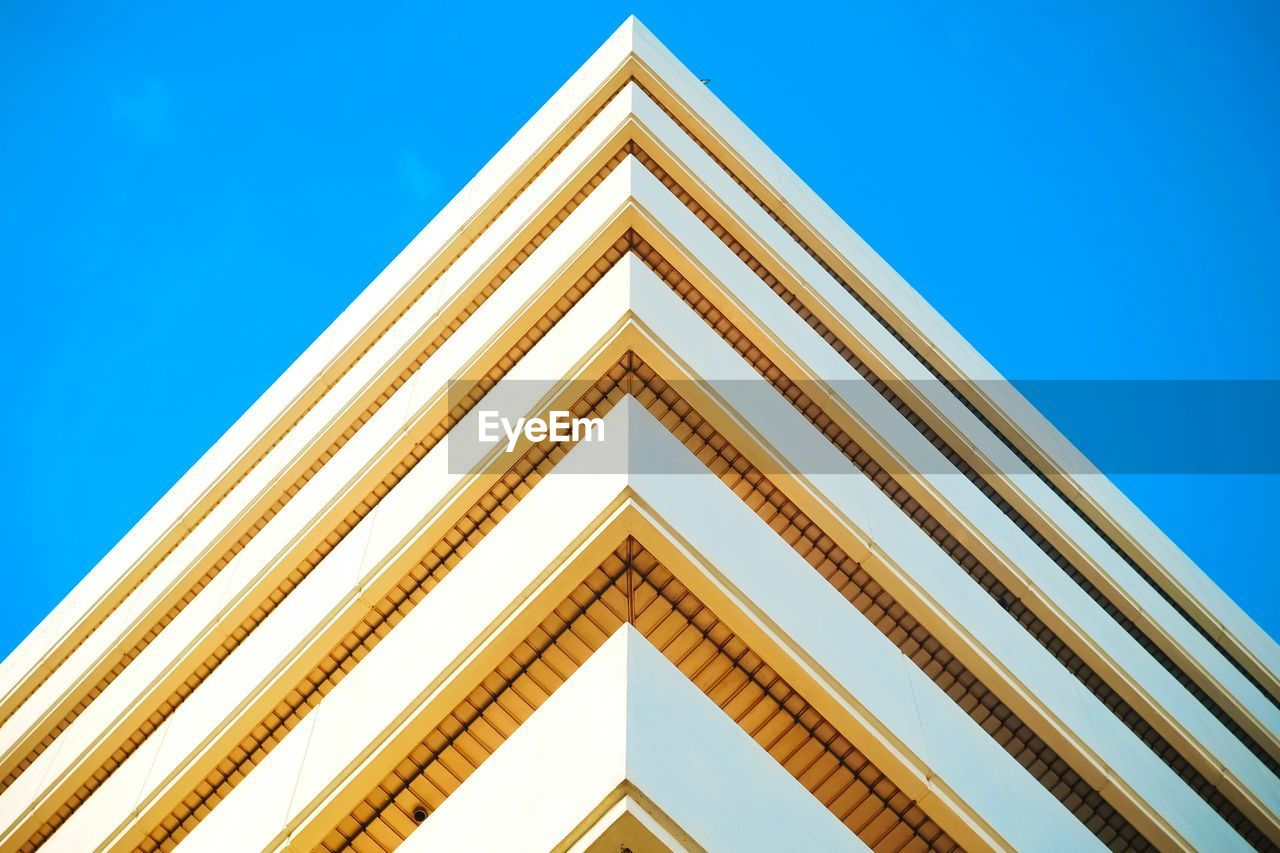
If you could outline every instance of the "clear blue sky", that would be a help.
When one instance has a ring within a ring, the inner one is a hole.
[[[4,466],[0,512],[7,587],[0,601],[0,654],[7,652],[203,452],[632,10],[1007,376],[1018,378],[1280,378],[1280,254],[1280,7],[1273,3],[844,4],[821,11],[792,4],[643,3],[527,4],[456,3],[286,4],[13,3],[0,8],[0,281],[3,288]],[[1280,493],[1276,476],[1117,476],[1120,486],[1272,634],[1280,633],[1280,558],[1273,543]]]

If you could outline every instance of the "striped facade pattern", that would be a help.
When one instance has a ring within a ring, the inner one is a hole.
[[[1078,476],[1079,455],[1014,392],[989,392],[999,376],[634,18],[624,25],[0,667],[0,850],[414,850],[449,809],[513,773],[534,717],[555,720],[560,696],[619,631],[648,646],[697,690],[698,715],[773,786],[776,825],[853,849],[1280,849],[1280,649],[1101,476]],[[719,849],[733,818],[678,819],[679,779],[638,784],[626,776],[604,800],[574,786],[527,794],[571,800],[575,821],[528,829],[529,849],[591,849],[620,836],[634,849]],[[516,449],[466,450],[477,416],[497,400],[518,399],[530,417],[559,409],[621,427],[635,454],[609,457],[586,442],[522,441]],[[654,834],[601,823],[618,803],[638,804]],[[588,470],[607,458],[630,459],[624,470]]]

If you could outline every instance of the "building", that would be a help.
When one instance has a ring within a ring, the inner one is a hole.
[[[637,21],[628,20],[0,667],[0,847],[6,850],[584,850],[1265,849],[1280,845],[1280,649],[1076,451]],[[595,419],[565,441],[527,423],[508,440],[480,440],[498,418]]]

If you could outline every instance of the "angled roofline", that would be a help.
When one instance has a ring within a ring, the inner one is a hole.
[[[1280,646],[1104,475],[1073,473],[1094,468],[1085,456],[1062,434],[852,228],[642,24],[632,16],[621,28],[637,60],[667,85],[665,106],[685,105],[678,118],[704,132],[694,135],[732,166],[736,174],[764,199],[776,205],[808,242],[825,248],[824,258],[865,289],[862,296],[919,351],[941,362],[934,365],[948,379],[971,380],[967,387],[986,396],[969,400],[1063,489],[1146,569],[1169,583],[1164,589],[1210,625],[1213,638],[1241,652],[1253,665],[1253,674],[1273,686],[1280,682]]]
[[[978,847],[1019,846],[1050,824],[1059,838],[1087,846],[1095,840],[1089,831],[992,739],[960,737],[977,725],[937,689],[922,688],[926,678],[866,621],[830,618],[849,604],[729,491],[712,477],[658,477],[600,470],[601,461],[617,451],[602,444],[578,444],[456,568],[282,742],[183,841],[199,850],[203,843],[273,848],[287,843],[308,850],[351,805],[352,793],[398,764],[405,745],[421,739],[424,725],[444,714],[531,629],[629,532],[648,547],[665,545],[658,557],[841,731],[851,732],[859,747],[908,796],[930,809],[930,816],[963,845]],[[623,400],[606,417],[606,434],[626,434],[629,457],[670,463],[694,475],[704,466],[635,400]],[[686,514],[676,518],[652,500],[661,493],[693,487],[742,519],[746,529],[707,529]],[[414,648],[428,682],[376,687],[408,648]],[[782,592],[785,567],[790,593],[762,602],[735,589],[742,571]],[[815,631],[818,622],[841,629],[802,653],[796,630]],[[757,547],[750,559],[726,561],[701,554],[710,540],[743,554]],[[1231,831],[1211,817],[1199,831],[1208,839]],[[865,653],[854,659],[845,653],[849,643],[867,642]],[[299,778],[293,791],[279,789],[282,779]],[[514,542],[520,542],[521,560],[508,559]],[[266,812],[282,819],[265,822],[253,817]],[[985,775],[968,773],[973,766],[985,767]],[[893,704],[896,714],[878,713]]]
[[[25,681],[52,667],[59,650],[88,632],[86,621],[182,537],[228,482],[242,475],[261,449],[279,438],[294,413],[314,402],[332,380],[405,305],[413,285],[444,264],[484,228],[492,214],[509,200],[616,90],[625,78],[639,74],[684,123],[697,128],[700,141],[731,165],[749,189],[780,208],[791,226],[824,250],[823,257],[865,288],[864,298],[950,378],[998,380],[1001,375],[660,42],[631,15],[325,331],[0,665],[0,708]],[[983,394],[998,387],[1001,397],[970,400],[1100,523],[1148,570],[1168,582],[1161,585],[1209,627],[1211,636],[1239,653],[1255,675],[1273,686],[1280,682],[1280,647],[1102,475],[1074,475],[1087,464],[1082,455],[1007,382],[982,383]]]
[[[780,849],[867,851],[868,847],[829,812],[806,789],[700,691],[631,624],[622,625],[402,844],[403,853],[461,849],[594,850],[701,850]],[[504,805],[504,820],[487,820],[497,802]],[[528,797],[529,790],[557,791],[554,797]],[[648,847],[636,847],[638,840],[650,840]],[[600,839],[610,829],[617,838]],[[625,814],[633,818],[618,827]]]
[[[582,173],[615,140],[614,134],[651,130],[668,119],[692,129],[693,141],[704,147],[683,155],[668,151],[669,160],[685,157],[702,165],[689,169],[691,194],[724,213],[729,229],[742,222],[745,242],[757,241],[767,264],[774,257],[806,300],[813,299],[817,313],[826,317],[832,329],[870,343],[863,344],[873,351],[883,341],[884,352],[875,355],[896,372],[909,376],[914,369],[881,331],[878,338],[864,334],[861,326],[864,308],[850,300],[843,291],[828,299],[832,291],[825,272],[815,272],[807,256],[799,258],[797,246],[780,238],[778,228],[793,229],[821,252],[818,263],[831,264],[831,285],[840,277],[858,282],[872,308],[891,319],[907,338],[918,337],[917,348],[949,374],[968,378],[993,378],[999,375],[699,82],[633,17],[626,22],[0,667],[0,712],[14,709],[21,690],[44,677],[59,660],[58,656],[89,635],[93,617],[126,600],[139,607],[141,597],[131,585],[161,561],[168,547],[194,529],[223,494],[233,494],[256,454],[274,445],[302,411],[316,411],[340,398],[337,389],[341,376],[350,378],[361,370],[382,371],[395,364],[398,351],[388,353],[394,335],[418,334],[406,330],[411,324],[406,312],[419,309],[412,315],[415,324],[429,308],[443,315],[458,308],[450,301],[456,292],[444,287],[415,302],[426,283],[446,280],[450,272],[456,273],[449,281],[459,294],[479,289],[496,257],[506,261],[507,246],[564,197]],[[972,513],[979,529],[971,532],[977,556],[1014,577],[1020,593],[1046,598],[1042,608],[1052,615],[1051,625],[1067,624],[1085,647],[1081,651],[1091,667],[1096,660],[1111,668],[1109,678],[1123,682],[1160,734],[1173,739],[1179,751],[1194,748],[1190,763],[1216,783],[1235,785],[1230,797],[1250,797],[1247,807],[1257,812],[1267,808],[1251,781],[1253,756],[1241,756],[1234,743],[1215,751],[1220,726],[1200,705],[1188,704],[1190,696],[1170,681],[1170,672],[1151,672],[1156,660],[1134,654],[1133,637],[1121,636],[1110,621],[1094,635],[1088,629],[1095,614],[1089,606],[1077,606],[1082,592],[1072,586],[1063,593],[1061,585],[1068,582],[1055,574],[1052,583],[1040,586],[1024,570],[1043,571],[1044,553],[1023,554],[1031,542],[999,540],[996,534],[1010,526],[1004,517],[993,519],[986,503]],[[634,162],[634,155],[622,156],[622,164],[609,180],[609,191],[583,202],[578,211],[613,205],[605,217],[608,225],[596,227],[591,219],[580,215],[571,235],[546,237],[548,249],[552,241],[582,240],[568,265],[595,259],[579,258],[608,236],[604,232],[624,221],[644,232],[641,224],[655,224],[655,236],[660,253],[668,254],[676,267],[682,257],[696,275],[707,279],[705,286],[712,292],[720,288],[717,278],[727,281],[748,272],[745,265],[735,265],[731,250],[713,241],[711,231],[701,228],[690,211],[676,204],[676,200],[645,167]],[[40,787],[45,798],[38,807],[46,812],[57,804],[49,786],[58,787],[59,792],[83,778],[84,767],[92,770],[100,753],[114,744],[93,740],[96,725],[102,729],[96,737],[115,735],[148,709],[139,704],[124,706],[120,697],[136,703],[151,702],[155,690],[161,697],[181,673],[158,669],[157,654],[194,655],[205,648],[195,644],[219,641],[225,629],[218,620],[189,647],[176,648],[185,641],[183,630],[168,630],[156,646],[149,646],[123,674],[122,679],[102,693],[111,701],[99,700],[65,730],[74,736],[61,737],[60,749],[42,753],[36,760],[42,772],[24,775],[0,797],[0,807],[11,809],[29,793]],[[871,436],[873,455],[906,458],[908,448],[874,445],[878,422],[848,404],[836,390],[825,389],[825,378],[850,372],[845,364],[835,364],[831,353],[817,346],[822,341],[780,307],[750,302],[758,297],[768,301],[773,297],[757,280],[726,289],[716,307],[735,317],[746,333],[784,368],[810,378],[823,387],[818,402],[860,442]],[[80,647],[80,656],[60,659],[76,665],[63,665],[52,681],[44,683],[44,693],[30,693],[42,700],[54,697],[42,707],[30,702],[16,719],[7,720],[4,760],[8,768],[28,754],[26,747],[45,734],[64,707],[80,697],[71,693],[95,682],[100,659],[88,659],[103,641],[112,639],[101,632],[95,642]],[[336,478],[352,476],[351,483],[364,483],[359,477],[374,476],[374,470],[351,472],[367,451],[379,463],[383,458],[369,448],[386,439],[388,448],[403,437],[386,438],[395,418],[425,416],[413,408],[421,402],[423,381],[417,381],[395,398],[403,404],[362,426],[338,465],[339,454],[318,475],[323,482],[297,493],[308,498],[287,515],[314,510],[317,514],[304,519],[309,524],[328,523],[311,499],[330,485],[344,497],[348,481]],[[1036,453],[1046,453],[1052,477],[1057,459],[1074,459],[1075,452],[1009,385],[1010,398],[978,401],[979,408],[992,407],[991,418],[1005,429],[1008,425],[1017,441],[1032,441],[1033,432],[1044,444]],[[1258,711],[1260,699],[1251,686],[1238,697],[1222,685],[1234,685],[1240,674],[1232,670],[1224,682],[1216,657],[1195,672],[1220,694],[1227,689],[1228,698],[1253,715],[1246,723],[1272,737],[1267,748],[1274,749],[1274,709],[1271,705]],[[1071,748],[1088,757],[1090,771],[1102,767],[1099,788],[1109,783],[1116,757],[1127,749],[1098,749],[1094,744],[1106,742],[1117,721],[1111,717],[1096,726],[1075,724],[1076,733],[1088,729],[1090,734]],[[1239,637],[1224,631],[1220,620],[1218,635],[1238,652],[1252,627],[1263,638],[1244,657],[1273,685],[1278,677],[1265,661],[1275,659],[1280,648],[1241,612],[1238,614],[1247,623]],[[290,528],[283,518],[254,538],[249,547],[256,559],[266,560],[271,547],[288,556],[295,543],[282,540]],[[486,354],[519,330],[496,332],[473,319],[460,327],[459,336]],[[528,269],[518,274],[525,278],[546,274],[552,278],[537,285],[547,291],[566,274],[565,268],[551,269],[558,255],[546,250],[531,253]],[[264,572],[248,580],[238,571],[218,576],[216,594],[223,594],[234,583],[265,583],[280,566],[272,562],[251,565]],[[1063,689],[1052,679],[1039,683],[1049,700],[1035,706],[1045,720],[1055,720],[1061,704],[1052,705],[1079,686]],[[940,488],[936,494],[916,495],[930,512],[940,507],[960,519],[966,517],[968,503],[951,501]],[[205,595],[173,623],[189,625],[192,619],[227,615],[210,609],[220,607],[216,595]],[[1136,790],[1125,776],[1140,765],[1119,763],[1125,771],[1114,775],[1116,787],[1123,788],[1132,805],[1146,796],[1137,792],[1158,776],[1143,775]],[[742,201],[752,193],[778,213],[779,224],[763,220],[755,204]],[[436,355],[413,376],[420,380],[451,368]],[[717,166],[714,170],[706,164],[718,159],[730,166],[746,194],[729,184]],[[1179,653],[1197,663],[1194,649],[1208,648],[1198,635],[1190,645],[1178,645]],[[515,273],[496,292],[514,300]],[[1198,582],[1192,565],[1181,588],[1184,593]],[[929,410],[941,421],[952,418],[954,413],[944,407]],[[497,222],[506,222],[513,236],[495,235]],[[1180,834],[1163,820],[1155,821],[1170,838]],[[540,187],[546,201],[530,201],[531,187]],[[706,272],[712,256],[722,261],[719,273]],[[876,398],[868,408],[887,411],[888,402]],[[636,187],[645,186],[648,202],[637,201]],[[956,419],[961,433],[969,421],[967,411]],[[146,750],[157,751],[166,747],[155,737]],[[1196,600],[1202,611],[1211,605],[1214,596]],[[1177,808],[1169,823],[1189,818]],[[1001,676],[1007,686],[1016,681],[1002,668]],[[93,809],[77,812],[82,826]],[[116,788],[131,778],[127,774],[113,780]],[[136,754],[130,773],[148,753]],[[90,674],[66,686],[82,669]],[[1172,633],[1170,643],[1184,643],[1185,638]],[[1125,744],[1132,738],[1127,730],[1119,734]],[[21,821],[36,820],[35,812],[23,815]],[[714,182],[698,172],[716,172]],[[910,445],[920,445],[919,436],[911,436]],[[600,133],[584,143],[592,128]],[[1202,574],[1199,577],[1214,590],[1218,589]],[[1267,814],[1274,830],[1275,810]],[[1219,615],[1231,621],[1229,608]],[[541,296],[527,296],[532,306]],[[642,119],[639,114],[648,109],[649,119]],[[1111,485],[1101,478],[1103,492]],[[628,182],[624,192],[618,186],[625,180]],[[770,241],[786,244],[769,248]],[[1053,590],[1061,592],[1061,599],[1054,598]],[[711,159],[701,158],[704,149]]]
[[[1203,805],[1194,799],[1177,801],[1162,800],[1181,786],[1162,788],[1161,780],[1169,771],[1114,719],[1106,716],[1095,721],[1081,715],[1091,700],[1080,706],[1074,683],[1066,672],[1052,666],[1050,658],[1037,646],[1014,625],[1000,622],[994,605],[976,586],[965,583],[952,588],[945,583],[940,587],[930,586],[929,578],[935,574],[945,580],[956,571],[941,552],[924,546],[923,535],[888,507],[882,512],[875,512],[876,519],[864,518],[875,510],[874,499],[888,504],[886,499],[877,494],[865,498],[859,497],[857,486],[871,487],[860,477],[854,477],[830,495],[831,501],[844,507],[836,512],[850,513],[863,530],[879,531],[880,541],[871,543],[879,561],[895,563],[900,571],[914,572],[923,588],[922,597],[935,600],[935,607],[949,608],[954,613],[967,612],[979,621],[969,634],[986,636],[985,646],[992,655],[1009,654],[1012,660],[999,663],[1019,664],[1012,669],[1012,682],[1030,691],[1029,701],[1037,703],[1043,699],[1044,709],[1035,712],[1054,722],[1050,726],[1066,729],[1073,743],[1071,755],[1092,756],[1085,761],[1071,759],[1073,768],[1088,776],[1097,787],[1117,792],[1108,796],[1128,797],[1140,808],[1154,814],[1175,817],[1198,814]],[[420,514],[435,505],[435,500],[428,500],[420,485],[406,481],[392,495],[398,495],[382,506],[376,527],[379,533],[351,537],[351,546],[332,553],[321,569],[326,577],[346,580],[350,575],[370,569],[353,567],[349,559],[376,561],[381,559],[378,548],[392,543],[404,551],[404,534],[399,532],[392,521],[403,514],[406,500]],[[603,300],[602,304],[623,315],[630,313],[628,306],[637,314],[654,322],[685,316],[670,309],[662,300],[676,298],[654,280],[648,290],[637,294],[635,301],[619,300],[626,292],[619,289],[612,293],[599,286],[587,296]],[[165,761],[141,754],[129,769],[130,773],[108,781],[116,790],[121,785],[141,785],[140,779],[130,774],[145,771],[146,766],[168,765],[169,752],[180,749],[181,737],[162,737]],[[684,359],[701,350],[691,350],[698,338],[692,331],[700,328],[705,338],[713,334],[710,330],[701,328],[701,321],[689,311],[690,330],[684,324],[668,325],[656,337],[661,340],[680,341]],[[576,317],[572,324],[567,316],[560,330],[571,340],[587,345],[586,329],[596,330],[606,342],[611,340],[610,321],[600,322],[596,313],[585,317]],[[440,465],[433,465],[430,456],[417,471],[417,483],[439,481],[432,489],[453,495],[453,481],[441,476]],[[280,618],[297,618],[284,615],[283,610],[298,614],[298,607],[328,612],[332,605],[319,606],[313,597],[305,600],[286,601]],[[105,816],[98,814],[87,805],[71,819],[80,826],[105,824]],[[744,411],[738,415],[756,424],[776,424],[779,419],[768,410],[753,410],[754,418]],[[242,686],[238,689],[225,690],[225,699],[238,708],[239,696],[255,694],[255,690]],[[279,654],[263,653],[256,640],[269,638],[255,634],[251,639],[258,651],[252,655],[268,666]],[[636,259],[626,262],[641,279],[652,280],[654,275]],[[1131,780],[1126,773],[1110,779],[1108,767],[1122,766],[1134,773]],[[138,809],[152,810],[150,793],[139,799]],[[725,375],[721,370],[710,370],[704,362],[698,375]],[[827,531],[836,536],[848,551],[851,545],[832,526]],[[729,439],[741,449],[750,444],[734,435]],[[184,733],[187,737],[203,735],[201,730],[186,727]],[[561,359],[574,360],[577,353],[557,351]],[[597,356],[607,363],[616,358],[617,353]],[[1171,802],[1180,802],[1183,808],[1160,808],[1159,803],[1168,806]],[[795,417],[780,398],[776,403],[783,411]],[[611,281],[618,283],[618,273],[625,272],[615,267]],[[631,341],[621,341],[616,345],[624,348],[636,345]],[[274,626],[269,635],[281,637],[279,626]],[[158,785],[160,780],[148,779],[147,786]],[[1155,800],[1145,806],[1141,805],[1149,796]],[[289,651],[282,656],[292,659],[295,653]],[[464,421],[457,429],[471,429]],[[176,784],[178,791],[186,791],[184,784]],[[426,514],[434,517],[438,511],[431,509]],[[170,771],[156,770],[162,777]],[[1010,675],[1004,675],[1001,681],[1010,681]],[[715,344],[722,348],[728,347],[717,340]],[[795,433],[784,429],[784,437]],[[998,629],[1003,627],[1009,629],[1004,635]],[[1134,806],[1124,810],[1132,815]],[[373,545],[367,537],[375,535]]]

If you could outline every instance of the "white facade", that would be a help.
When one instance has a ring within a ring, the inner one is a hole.
[[[0,667],[0,849],[470,850],[1270,848],[1280,843],[1280,648],[1098,473],[1035,410],[1004,383],[987,363],[634,19],[628,20]],[[477,442],[479,427],[496,411],[536,420],[559,412],[599,419],[603,440]]]

